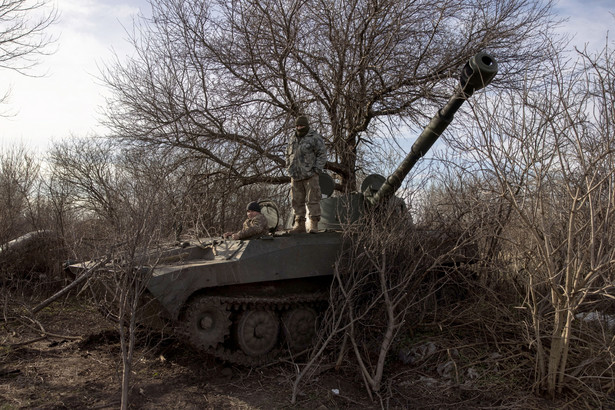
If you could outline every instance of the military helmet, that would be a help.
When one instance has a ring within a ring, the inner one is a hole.
[[[309,122],[307,116],[303,115],[296,117],[295,125],[298,126],[304,126],[309,127]]]

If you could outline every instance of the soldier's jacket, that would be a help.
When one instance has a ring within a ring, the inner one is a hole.
[[[268,223],[266,217],[261,213],[257,213],[255,216],[244,221],[242,229],[237,233],[239,239],[247,239],[257,237],[266,234],[268,230]]]
[[[311,127],[308,132],[304,137],[298,137],[295,132],[290,138],[286,151],[286,164],[288,175],[295,180],[302,180],[313,176],[317,170],[323,170],[327,160],[325,144],[321,136],[314,130]]]

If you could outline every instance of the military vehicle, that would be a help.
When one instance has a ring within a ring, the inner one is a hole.
[[[188,242],[170,249],[153,253],[150,261],[143,261],[151,276],[147,284],[147,296],[156,306],[155,312],[175,325],[176,330],[194,347],[228,361],[249,365],[261,364],[269,361],[281,352],[298,352],[310,347],[314,335],[319,314],[327,305],[329,288],[334,272],[334,264],[342,245],[341,226],[358,220],[361,214],[391,198],[415,163],[426,153],[452,120],[457,110],[474,92],[490,83],[497,71],[497,62],[486,53],[481,52],[470,59],[461,72],[459,85],[447,104],[436,114],[417,139],[406,158],[388,178],[376,175],[366,178],[359,192],[332,197],[333,181],[323,175],[321,182],[324,197],[321,203],[322,213],[318,234],[290,234],[285,231],[276,231],[279,221],[276,206],[271,203],[261,203],[263,212],[269,219],[272,232],[257,239],[237,241],[218,238]],[[87,264],[71,265],[76,271],[87,268]]]

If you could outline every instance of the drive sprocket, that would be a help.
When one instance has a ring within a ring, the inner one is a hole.
[[[182,323],[182,333],[187,336],[190,342],[194,347],[205,350],[211,347],[214,348],[219,344],[223,343],[227,335],[229,335],[231,322],[230,317],[230,312],[227,304],[217,297],[199,297],[190,303]]]

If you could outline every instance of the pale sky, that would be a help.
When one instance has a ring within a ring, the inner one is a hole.
[[[0,73],[0,95],[10,86],[11,94],[9,102],[0,107],[0,112],[14,113],[9,117],[0,117],[0,149],[21,144],[44,153],[51,143],[72,135],[79,136],[93,135],[105,131],[98,125],[100,108],[103,104],[106,91],[96,79],[102,66],[111,59],[113,49],[120,56],[131,53],[124,27],[130,30],[133,18],[140,12],[149,15],[150,8],[146,0],[54,0],[60,15],[59,21],[53,28],[53,34],[58,37],[56,53],[43,58],[35,73],[45,75],[37,78],[25,77],[6,70]],[[609,28],[615,26],[615,0],[556,0],[556,11],[563,17],[569,17],[569,22],[561,30],[576,35],[573,45],[582,48],[588,43],[590,48],[601,49],[604,45]]]
[[[21,144],[43,151],[47,149],[51,141],[57,141],[70,135],[85,136],[103,131],[98,125],[100,108],[103,104],[106,91],[97,78],[104,63],[110,61],[114,51],[120,56],[131,53],[125,28],[130,31],[132,20],[142,8],[144,14],[150,14],[150,7],[146,0],[52,0],[60,14],[58,22],[53,26],[51,32],[57,39],[55,46],[58,50],[53,55],[42,57],[41,63],[33,72],[43,77],[26,77],[5,69],[0,75],[0,92],[10,87],[11,91],[9,102],[0,107],[0,112],[14,114],[8,117],[0,117],[0,148]]]

